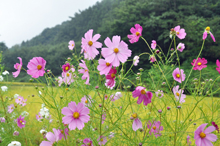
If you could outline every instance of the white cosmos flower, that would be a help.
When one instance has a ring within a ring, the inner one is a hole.
[[[25,111],[20,114],[25,117],[26,117],[30,114],[29,113]]]
[[[3,76],[0,75],[0,80],[2,83],[3,80]]]
[[[17,141],[13,141],[9,144],[7,145],[9,146],[21,146],[21,143]]]
[[[1,86],[1,88],[3,92],[7,91],[8,87],[6,86]]]
[[[6,70],[1,74],[6,75],[10,73]]]
[[[15,99],[18,98],[19,94],[15,94],[14,97]]]

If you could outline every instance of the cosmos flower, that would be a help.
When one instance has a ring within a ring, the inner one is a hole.
[[[137,113],[135,113],[131,115],[131,119],[134,120],[132,125],[132,129],[135,131],[136,131],[140,128],[142,128],[142,124],[139,118],[138,117]]]
[[[216,41],[214,36],[210,31],[210,27],[209,26],[205,28],[207,29],[204,30],[203,36],[203,40],[205,40],[207,38],[207,34],[210,34],[211,37],[214,42]]]
[[[178,85],[174,87],[173,88],[173,93],[177,101],[181,102],[179,103],[184,103],[185,101],[186,95],[182,93],[184,93],[184,90],[183,89],[179,89],[179,85]]]
[[[133,62],[134,66],[137,66],[139,62],[139,56],[135,56],[133,59]]]
[[[194,59],[192,63],[190,64],[193,65],[195,64],[196,65],[192,68],[195,70],[202,70],[202,69],[207,67],[206,63],[207,65],[207,60],[204,58],[200,59],[202,58],[198,58],[198,60]]]
[[[19,61],[20,59],[20,64],[18,63],[14,64],[14,68],[18,71],[15,72],[12,72],[14,78],[16,78],[20,73],[20,71],[22,67],[22,58],[18,57]]]
[[[177,47],[177,51],[178,49],[181,53],[185,48],[185,44],[183,43],[179,43]]]
[[[217,65],[216,69],[219,73],[220,75],[220,64],[219,60],[216,60],[216,65]]]
[[[68,45],[69,49],[69,50],[73,50],[73,49],[75,46],[75,42],[72,40],[69,41],[69,47]]]
[[[141,86],[137,86],[136,88],[132,93],[132,95],[134,98],[139,97],[137,101],[138,105],[139,104],[143,101],[143,103],[146,107],[150,102],[151,104],[151,99],[153,95],[150,91],[146,91],[145,89],[147,88]]]
[[[164,95],[162,90],[157,90],[159,91],[155,92],[156,96],[160,98],[164,97],[162,96]]]
[[[101,146],[101,145],[105,145],[107,141],[106,137],[105,136],[101,136],[96,140],[100,142],[97,143]]]
[[[108,62],[107,63],[104,59],[100,59],[98,60],[99,64],[97,67],[97,68],[100,72],[100,75],[107,75],[111,69],[112,68],[112,64]]]
[[[49,132],[46,134],[46,137],[48,141],[42,141],[40,145],[41,146],[53,146],[54,143],[59,141],[60,139],[60,130],[58,130],[54,128],[53,127],[53,132],[55,133]]]
[[[28,70],[27,69],[27,74],[31,75],[33,78],[38,78],[40,76],[44,76],[45,70],[44,70],[46,65],[46,61],[41,57],[35,57],[29,61],[27,66]]]
[[[179,82],[180,83],[185,80],[185,75],[183,70],[182,69],[180,70],[179,68],[176,68],[173,72],[172,74],[175,81]],[[180,72],[181,71],[181,74]]]
[[[9,146],[21,146],[21,143],[17,141],[13,141],[9,144],[7,145]]]
[[[179,25],[175,27],[174,30],[176,32],[176,36],[180,39],[184,39],[186,35],[185,31],[186,30],[182,28],[181,30]]]
[[[83,145],[80,146],[93,146],[93,143],[91,139],[89,138],[85,138],[83,141]]]
[[[14,108],[14,104],[12,104],[8,106],[8,113],[12,113],[15,107]]]
[[[151,47],[153,50],[156,48],[157,44],[155,40],[152,40]]]
[[[17,126],[22,129],[23,128],[25,127],[26,121],[23,119],[26,117],[22,117],[21,114],[19,118],[17,118]]]
[[[151,135],[153,132],[156,138],[160,136],[161,136],[160,130],[161,132],[163,129],[163,125],[162,127],[160,121],[155,121],[152,123],[149,121],[147,125],[148,128],[150,129],[149,134]]]
[[[82,63],[78,63],[80,64],[78,65],[84,69],[80,69],[78,70],[80,74],[81,72],[83,74],[82,79],[83,80],[87,78],[86,83],[85,84],[89,85],[89,77],[90,79],[89,75],[89,71],[86,65],[84,60],[81,60]]]
[[[117,70],[115,68],[111,68],[111,69],[108,74],[107,76],[106,74],[106,84],[105,82],[106,87],[111,88],[109,89],[113,89],[113,88],[115,85],[115,81]]]
[[[138,42],[138,41],[140,37],[141,35],[142,37],[142,30],[143,30],[142,26],[138,25],[140,24],[135,24],[135,29],[133,26],[130,30],[130,31],[132,34],[131,35],[127,35],[127,36],[129,39],[130,43],[133,43]]]

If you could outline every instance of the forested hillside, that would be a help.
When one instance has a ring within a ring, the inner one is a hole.
[[[134,26],[134,24],[138,23],[143,26],[143,36],[150,44],[152,40],[156,40],[165,52],[168,48],[170,43],[169,33],[170,29],[178,25],[179,25],[185,29],[187,34],[186,38],[182,41],[186,46],[185,50],[180,55],[182,61],[192,61],[199,51],[202,43],[202,35],[206,26],[210,26],[213,33],[216,39],[215,43],[208,37],[203,53],[203,55],[207,60],[215,62],[217,58],[220,59],[220,50],[219,46],[220,34],[220,0],[141,0],[103,0],[102,2],[98,2],[93,6],[83,11],[76,13],[72,16],[70,16],[70,20],[63,22],[63,23],[52,28],[46,28],[39,35],[28,41],[23,42],[19,45],[16,45],[9,49],[4,44],[0,44],[0,48],[3,52],[4,59],[3,62],[7,70],[14,71],[13,66],[18,61],[17,56],[23,58],[24,67],[33,56],[42,56],[47,62],[47,68],[52,70],[55,75],[59,75],[61,72],[60,66],[64,63],[65,59],[72,56],[71,51],[68,50],[68,44],[69,40],[75,40],[77,52],[80,52],[81,38],[84,37],[84,33],[90,29],[94,29],[94,33],[100,33],[101,37],[100,42],[103,42],[106,37],[111,37],[114,35],[120,35],[125,42],[129,44],[129,48],[133,51],[132,56],[139,54],[144,51],[148,51],[147,47],[142,40],[134,44],[130,44],[126,35],[130,33],[130,28]],[[140,66],[145,67],[151,66],[147,58],[142,58],[140,61]]]

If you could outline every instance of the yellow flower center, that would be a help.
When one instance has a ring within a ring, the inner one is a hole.
[[[210,31],[210,27],[208,27],[210,26],[206,27],[205,31],[206,29],[206,31]]]
[[[74,46],[74,44],[71,45]]]
[[[132,115],[133,118],[137,118],[137,113],[135,113],[133,114]]]
[[[94,44],[92,43],[94,42],[90,41],[88,43],[89,46],[92,46]]]
[[[102,143],[103,139],[103,138],[101,138],[100,140]]]
[[[20,120],[20,124],[21,123],[24,121]]]
[[[114,48],[114,52],[117,53],[119,52],[119,49],[118,48]]]
[[[68,65],[67,67],[66,65],[65,70],[68,71],[69,69]]]
[[[112,72],[111,77],[114,78],[115,76],[114,72],[113,74]]]
[[[109,64],[107,61],[106,66],[110,66],[110,62]]]
[[[177,35],[179,35],[179,32],[176,32]]]
[[[141,94],[146,94],[146,92],[143,88],[141,91]]]
[[[156,126],[153,126],[153,129],[156,130]]]
[[[66,74],[68,78],[70,75],[69,73]]]
[[[199,62],[196,64],[200,66],[200,65],[203,63]]]
[[[38,65],[37,68],[39,70],[43,67],[40,65]]]
[[[180,95],[177,91],[176,95],[179,96]]]
[[[89,70],[85,69],[85,73],[86,72]]]
[[[203,132],[201,132],[200,135],[201,138],[205,138],[206,136],[207,135]]]
[[[139,36],[141,34],[138,32],[136,32],[136,36]]]
[[[18,64],[17,69],[19,69],[20,65],[19,66]]]
[[[61,131],[62,135],[64,132],[62,129]]]
[[[86,101],[85,99],[85,103],[88,103],[87,99]]]
[[[73,115],[74,118],[77,119],[79,118],[79,113],[78,112],[74,112]]]
[[[176,77],[179,78],[180,78],[180,74],[176,74]]]

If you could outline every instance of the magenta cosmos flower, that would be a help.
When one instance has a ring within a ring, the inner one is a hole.
[[[177,51],[178,49],[181,53],[185,48],[185,44],[183,43],[179,43],[177,47]]]
[[[135,113],[131,115],[131,119],[134,120],[132,125],[132,129],[135,131],[136,131],[141,128],[142,128],[142,124],[139,118],[138,117],[137,113]]]
[[[134,66],[137,66],[139,62],[139,56],[135,56],[133,59],[133,62]]]
[[[185,75],[183,70],[181,69],[180,71],[179,68],[176,68],[173,72],[172,74],[175,81],[179,82],[180,83],[185,80]],[[180,72],[181,70],[181,74]]]
[[[152,40],[151,47],[153,50],[155,49],[157,44],[155,40]]]
[[[106,83],[105,84],[108,88],[113,89],[113,88],[115,85],[115,80],[117,71],[114,67],[114,70],[112,67],[108,74],[107,76],[106,74]]]
[[[123,41],[119,41],[121,40],[121,37],[119,36],[113,36],[112,41],[107,37],[104,42],[105,44],[108,48],[102,48],[102,52],[101,52],[106,61],[110,63],[115,67],[118,67],[120,64],[120,62],[125,63],[127,60],[129,56],[130,58],[131,54],[131,50],[128,49],[128,45]]]
[[[179,89],[179,85],[178,85],[174,87],[173,88],[173,93],[174,95],[178,102],[179,101],[181,103],[185,102],[186,95],[182,93],[185,91],[183,89]]]
[[[23,128],[25,127],[26,121],[23,119],[26,117],[19,116],[21,117],[17,118],[17,126],[22,129]]]
[[[86,123],[90,120],[90,116],[88,115],[89,113],[89,109],[82,104],[83,103],[78,103],[78,105],[76,105],[76,103],[71,101],[68,105],[68,107],[64,107],[62,110],[62,114],[63,114],[66,116],[62,118],[64,124],[69,124],[69,126],[68,126],[70,130],[75,130],[76,128],[76,127],[80,130],[82,130],[84,126],[84,123]]]
[[[160,121],[156,121],[158,122],[154,121],[152,124],[149,120],[149,124],[148,122],[147,126],[150,130],[149,132],[150,136],[153,132],[156,138],[160,136],[161,136],[160,130],[161,132],[163,129],[163,125],[162,127]]]
[[[207,125],[209,123],[205,123],[205,124],[200,125],[197,129],[194,134],[195,144],[198,146],[213,146],[213,143],[212,145],[211,141],[213,142],[217,140],[218,139],[216,135],[210,133],[214,131],[215,131],[215,127],[214,126],[210,126],[204,130],[204,129]]]
[[[75,46],[75,42],[72,40],[69,41],[69,47],[68,45],[69,49],[69,50],[73,50],[73,49]]]
[[[154,55],[150,55],[150,62],[152,62],[152,63],[156,61],[156,59]]]
[[[86,32],[84,36],[86,37],[84,38],[82,38],[82,40],[81,45],[82,49],[81,53],[83,51],[84,53],[84,51],[88,54],[88,58],[86,58],[90,60],[95,58],[97,54],[98,56],[99,52],[97,49],[97,48],[101,48],[102,47],[102,43],[96,41],[100,38],[101,35],[100,34],[96,34],[93,36],[92,37],[93,31],[93,29],[90,29],[90,30]]]
[[[207,67],[208,66],[204,64],[207,64],[207,60],[204,58],[200,59],[202,58],[198,58],[198,60],[194,59],[192,63],[190,63],[194,66],[193,69],[196,70],[202,70],[202,69]],[[195,67],[194,65],[195,63]]]
[[[69,71],[70,69],[71,68],[69,63],[65,63],[67,64],[62,65],[63,72],[65,73]]]
[[[84,60],[81,60],[82,63],[78,63],[80,64],[78,65],[84,69],[80,69],[78,70],[80,74],[81,72],[83,74],[82,79],[83,80],[87,78],[86,83],[87,84],[89,85],[89,77],[90,79],[89,75],[89,71],[86,65]]]
[[[18,71],[14,72],[12,72],[12,73],[15,79],[20,73],[20,71],[22,67],[22,58],[18,57],[16,57],[20,60],[20,64],[18,63],[14,64],[14,68]]]
[[[97,68],[100,72],[100,75],[107,75],[112,67],[112,64],[108,62],[107,62],[103,59],[99,59],[98,63],[99,61],[99,66],[98,64]]]
[[[27,74],[31,75],[33,78],[38,78],[39,76],[43,76],[45,72],[44,68],[45,70],[46,61],[41,57],[35,57],[29,61],[27,66],[28,70],[27,69]]]
[[[153,95],[150,91],[146,91],[145,89],[147,88],[141,86],[137,86],[136,88],[132,93],[132,95],[134,98],[139,97],[137,101],[138,105],[139,104],[143,101],[143,103],[146,107],[150,102],[151,104],[151,99]]]
[[[14,109],[15,109],[14,104],[12,104],[8,106],[8,112],[11,113],[12,113]]]
[[[101,145],[105,145],[107,141],[106,137],[102,136],[101,136],[96,140],[100,142],[97,143],[101,146]]]
[[[135,24],[135,29],[133,26],[130,30],[130,31],[132,34],[131,35],[127,35],[127,36],[130,40],[129,39],[130,43],[134,43],[138,41],[140,37],[141,35],[142,37],[142,30],[143,30],[142,26],[138,25],[140,24]]]
[[[90,138],[86,138],[83,140],[83,144],[80,146],[93,146],[93,143],[91,139]]]
[[[54,143],[59,141],[60,140],[62,139],[59,139],[63,137],[60,137],[60,130],[58,130],[54,128],[53,127],[53,132],[55,133],[49,132],[46,134],[46,137],[48,141],[42,141],[40,145],[41,146],[53,146]]]
[[[216,60],[216,65],[217,65],[216,69],[219,73],[220,75],[220,64],[219,60]]]
[[[203,34],[203,39],[204,41],[207,37],[207,34],[210,34],[211,37],[214,42],[215,42],[215,37],[214,36],[210,31],[210,27],[206,27],[206,28]]]
[[[185,31],[186,30],[182,28],[181,30],[180,27],[181,26],[176,26],[174,29],[175,33],[176,31],[176,36],[180,39],[184,39],[186,35]]]
[[[219,134],[219,128],[217,124],[213,121],[211,122],[214,127],[215,127]]]

